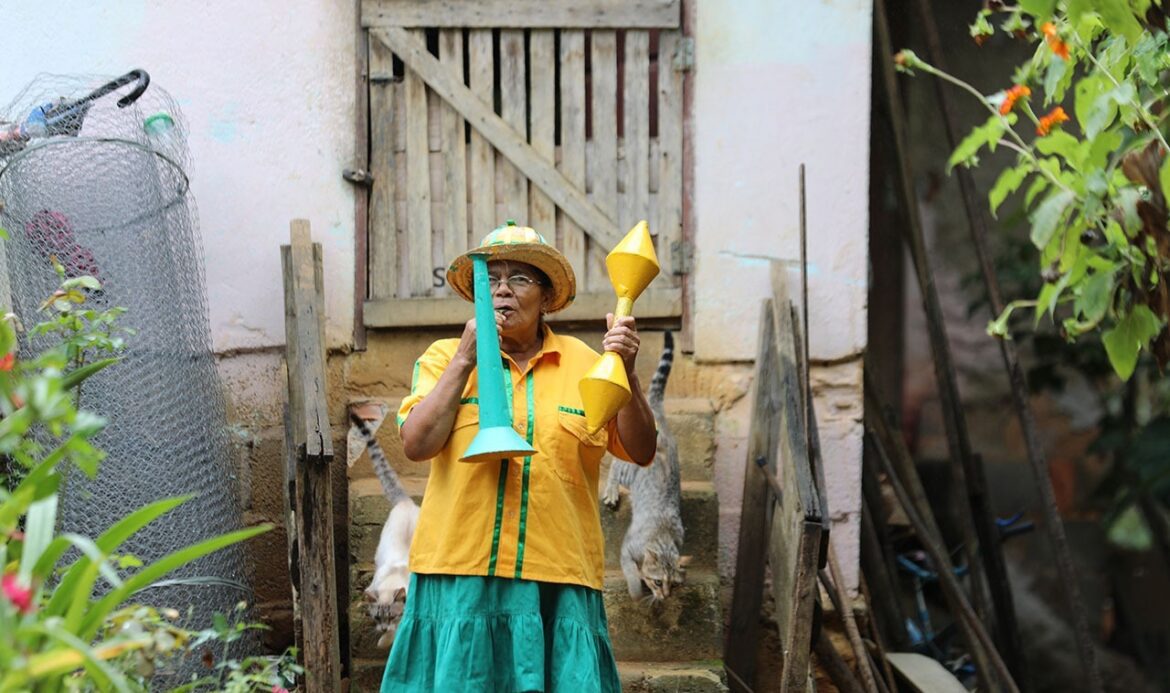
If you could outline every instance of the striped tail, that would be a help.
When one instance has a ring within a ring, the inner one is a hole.
[[[651,404],[661,403],[664,398],[665,387],[671,371],[674,355],[674,346],[673,337],[670,331],[664,332],[663,349],[656,370],[649,387],[647,397]]]
[[[390,464],[368,424],[365,420],[351,413],[351,421],[365,440],[373,468],[380,482],[384,494],[392,508],[402,501],[411,499],[409,494],[401,484],[397,474]]]

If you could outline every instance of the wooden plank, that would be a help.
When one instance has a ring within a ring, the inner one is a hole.
[[[442,107],[444,202],[444,257],[451,259],[467,250],[469,239],[467,220],[467,176],[466,146],[464,120],[445,102]],[[439,37],[440,61],[458,81],[463,81],[463,30],[441,30]]]
[[[620,188],[623,192],[619,209],[618,222],[619,228],[628,228],[647,218],[647,204],[649,188],[649,36],[647,31],[626,31],[623,70],[623,128],[624,158],[619,170],[623,178]]]
[[[326,408],[322,253],[320,244],[311,243],[309,224],[306,220],[294,220],[291,225],[291,244],[281,248],[286,310],[286,356],[290,410],[291,445],[295,459],[295,499],[290,502],[296,524],[288,530],[295,531],[300,552],[300,601],[304,622],[305,690],[313,693],[339,690],[341,670],[333,532],[331,461],[333,456],[331,431]]]
[[[364,351],[366,347],[366,331],[361,313],[364,301],[370,296],[369,285],[369,204],[370,190],[368,186],[356,185],[354,189],[354,253],[353,328],[353,346],[355,351]],[[355,71],[354,168],[369,171],[369,137],[370,125],[369,112],[369,41],[367,33],[360,29],[360,18],[355,17]],[[0,303],[7,306],[12,304],[3,300],[4,296],[0,292]],[[298,640],[297,651],[302,651]]]
[[[471,316],[472,304],[457,297],[392,299],[366,302],[364,308],[368,328],[398,328],[454,326],[461,325]],[[546,317],[549,322],[582,322],[597,321],[613,310],[614,299],[612,287],[606,292],[578,294],[571,307]],[[681,310],[682,293],[678,288],[658,289],[651,288],[640,296],[636,305],[637,317],[641,320],[661,318],[677,318]]]
[[[591,35],[591,69],[592,159],[588,164],[594,204],[611,219],[617,219],[617,102],[617,53],[616,34],[612,31],[593,31]],[[590,242],[588,251],[586,287],[591,291],[601,291],[610,286],[603,259],[616,242],[600,242]]]
[[[585,93],[585,53],[584,32],[577,30],[565,30],[560,33],[560,92],[561,158],[558,169],[571,184],[582,190],[586,190],[585,123],[586,114]],[[580,290],[584,291],[586,239],[584,232],[564,212],[558,212],[561,222],[560,248],[572,267],[578,280]]]
[[[555,39],[553,30],[532,30],[529,37],[530,123],[529,141],[533,149],[551,164],[555,164],[556,86],[555,82],[556,60]],[[534,185],[530,192],[528,220],[530,225],[551,241],[555,240],[556,207],[551,199]]]
[[[406,108],[406,186],[407,224],[406,228],[408,260],[409,289],[412,296],[428,295],[432,287],[432,254],[431,193],[426,85],[422,78],[411,69],[407,69],[404,80]],[[412,30],[411,39],[421,43],[424,39],[422,30]]]
[[[554,165],[540,157],[514,129],[492,112],[491,108],[464,86],[452,78],[426,50],[425,45],[408,35],[406,30],[395,28],[371,29],[371,34],[383,41],[436,91],[454,107],[526,176],[548,194],[558,206],[565,210],[592,237],[609,247],[617,243],[621,237],[610,216],[605,214],[590,203],[583,193],[573,186],[555,169]]]
[[[657,205],[657,219],[658,256],[662,276],[675,284],[680,283],[673,276],[683,268],[674,267],[672,245],[683,241],[682,224],[683,160],[683,73],[675,68],[675,56],[679,49],[680,33],[671,31],[659,33],[658,94],[657,108],[658,120],[658,159],[653,164],[658,170]]]
[[[505,29],[500,31],[499,43],[500,87],[500,116],[519,136],[522,141],[527,142],[527,96],[525,80],[524,30]],[[528,182],[520,171],[507,159],[507,155],[500,152],[497,158],[497,167],[502,186],[499,192],[505,210],[504,217],[514,219],[527,226],[528,202]]]
[[[757,652],[760,614],[763,598],[766,556],[772,519],[773,499],[759,462],[771,473],[775,475],[780,400],[780,375],[778,368],[772,305],[770,299],[762,302],[758,336],[756,364],[738,543],[736,568],[727,641],[724,653],[725,666],[736,675],[729,678],[730,688],[738,693],[746,693],[756,687]]]
[[[369,41],[370,84],[369,91],[371,120],[370,125],[370,170],[373,177],[369,208],[369,294],[372,299],[390,298],[396,295],[398,276],[397,222],[395,209],[396,165],[395,140],[396,121],[393,97],[395,88],[392,79],[392,54],[381,41]]]
[[[316,319],[323,309],[323,301],[314,300],[313,292],[319,280],[314,276],[313,257],[315,244],[311,242],[308,220],[298,219],[291,222],[291,262],[294,317],[296,351],[293,355],[295,360],[290,371],[290,377],[296,376],[296,398],[290,401],[297,407],[294,411],[294,444],[299,448],[303,446],[307,456],[332,455],[332,440],[329,428],[324,377],[325,354],[323,326],[317,326]]]
[[[915,653],[887,653],[886,658],[899,674],[917,691],[924,693],[965,693],[967,689],[948,671],[934,659]]]
[[[494,150],[491,144],[474,126],[470,134],[470,204],[472,245],[477,245],[477,240],[497,226],[502,220],[498,219],[495,206],[495,177]],[[470,30],[469,35],[469,68],[470,90],[481,103],[489,104],[493,102],[494,67],[493,62],[493,39],[491,30]]]
[[[417,0],[361,0],[361,21],[363,26],[370,27],[511,28],[679,28],[681,20],[680,0],[430,0],[424,3]]]

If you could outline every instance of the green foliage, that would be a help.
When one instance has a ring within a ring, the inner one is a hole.
[[[87,293],[101,288],[93,277],[66,278],[59,264],[60,287],[40,305],[46,319],[31,329],[29,336],[53,337],[54,345],[29,358],[16,357],[19,341],[15,318],[9,314],[0,323],[0,454],[9,460],[10,474],[0,489],[0,690],[145,690],[146,664],[156,657],[179,653],[203,636],[185,633],[157,611],[129,604],[130,599],[172,571],[210,553],[271,529],[267,524],[225,534],[176,551],[148,565],[126,555],[123,546],[130,537],[189,498],[164,499],[133,511],[95,538],[56,532],[58,489],[67,470],[73,467],[93,477],[104,454],[91,442],[107,422],[77,407],[77,392],[87,378],[116,363],[124,342],[115,322],[123,310],[96,311],[86,307]]]
[[[1020,198],[1030,224],[1030,238],[1035,247],[1037,273],[1044,279],[1034,298],[1014,300],[988,327],[990,334],[1008,337],[1014,310],[1035,310],[1036,324],[1049,315],[1069,341],[1098,333],[1114,371],[1123,379],[1131,377],[1142,354],[1150,351],[1163,368],[1170,359],[1170,288],[1170,231],[1167,227],[1167,200],[1170,196],[1170,162],[1166,118],[1170,110],[1170,47],[1160,3],[1152,7],[1151,0],[1092,2],[1085,0],[1023,0],[979,12],[970,32],[980,43],[997,31],[993,18],[1003,17],[998,29],[1036,45],[1032,57],[1017,68],[1011,85],[989,97],[904,50],[895,59],[900,70],[926,72],[957,85],[976,97],[989,117],[958,144],[947,165],[979,166],[978,152],[1004,146],[1016,152],[1016,161],[1001,173],[989,193],[989,207],[997,214],[1010,199]]]

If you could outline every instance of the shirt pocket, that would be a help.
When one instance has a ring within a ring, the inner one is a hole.
[[[589,471],[593,471],[592,476],[596,478],[601,459],[605,452],[608,439],[607,429],[603,428],[595,433],[590,433],[587,428],[585,417],[581,414],[560,410],[557,417],[558,425],[555,430],[551,460],[555,475],[567,484],[583,488],[588,487]]]
[[[479,417],[479,408],[477,404],[471,403],[462,403],[458,409],[449,436],[447,444],[452,450],[455,460],[462,455],[478,431]]]

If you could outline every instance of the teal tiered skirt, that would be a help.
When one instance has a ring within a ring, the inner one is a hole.
[[[601,592],[581,586],[477,576],[417,575],[412,575],[406,606],[384,674],[381,691],[519,693],[529,692],[560,693],[619,692],[621,688],[609,636]]]

